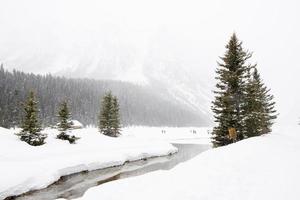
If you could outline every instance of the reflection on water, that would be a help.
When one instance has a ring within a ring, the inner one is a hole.
[[[18,197],[12,197],[8,199],[27,200],[51,200],[59,198],[74,199],[82,196],[89,188],[103,184],[112,181],[124,178],[136,176],[140,175],[157,170],[168,170],[174,167],[178,164],[186,161],[194,157],[204,151],[210,148],[208,145],[190,144],[173,144],[179,149],[178,153],[170,156],[160,157],[126,163],[125,165],[121,166],[92,171],[88,172],[88,171],[78,173],[62,177],[59,181],[55,183],[44,189],[27,193]]]

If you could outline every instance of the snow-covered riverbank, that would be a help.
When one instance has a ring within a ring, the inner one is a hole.
[[[290,129],[283,129],[283,131],[277,131],[271,134],[252,138],[230,145],[223,147],[206,151],[190,161],[183,163],[169,171],[156,171],[142,176],[125,179],[112,182],[93,188],[87,191],[81,200],[93,200],[98,198],[111,200],[128,199],[134,200],[137,199],[151,200],[155,199],[176,200],[199,200],[203,199],[214,200],[251,200],[255,199],[268,200],[266,199],[279,200],[285,199],[292,200],[298,200],[300,197],[300,188],[299,184],[300,176],[300,130],[298,126]]]
[[[29,191],[43,188],[56,181],[62,176],[85,170],[93,170],[112,166],[121,165],[125,162],[151,157],[168,155],[176,152],[178,150],[168,142],[186,138],[190,140],[194,139],[202,142],[209,141],[207,138],[206,130],[200,128],[196,134],[192,128],[180,128],[178,129],[164,128],[131,127],[133,128],[125,128],[121,137],[117,138],[112,138],[99,134],[96,128],[75,130],[71,133],[81,138],[74,146],[65,141],[54,139],[58,131],[50,129],[45,131],[48,135],[45,145],[36,147],[30,146],[24,142],[19,141],[13,133],[17,131],[0,128],[0,199],[13,195],[17,195]],[[165,130],[164,134],[161,130]]]

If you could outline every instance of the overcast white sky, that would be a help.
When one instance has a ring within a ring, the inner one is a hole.
[[[106,1],[94,0],[0,0],[0,61],[5,63],[10,68],[16,68],[26,71],[41,73],[58,71],[64,64],[59,61],[50,61],[42,67],[26,63],[26,59],[32,57],[38,61],[55,54],[62,56],[74,54],[75,49],[87,49],[95,44],[103,44],[107,40],[117,40],[129,46],[134,46],[142,49],[152,42],[156,42],[158,46],[166,52],[170,51],[174,57],[181,60],[186,66],[188,71],[202,79],[213,80],[217,58],[224,53],[224,46],[228,40],[230,35],[235,31],[240,39],[244,41],[244,47],[254,52],[253,62],[257,62],[263,78],[274,94],[278,103],[278,108],[281,114],[280,121],[296,120],[300,115],[299,96],[300,86],[298,61],[300,44],[299,38],[300,34],[300,3],[296,0],[216,0],[198,1],[154,0],[149,1],[137,0],[112,0]]]

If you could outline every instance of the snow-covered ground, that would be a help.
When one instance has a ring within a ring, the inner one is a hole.
[[[87,191],[81,200],[93,200],[99,198],[109,200],[129,199],[133,200],[137,199],[150,200],[158,199],[187,200],[249,200],[257,199],[265,200],[269,199],[276,200],[288,199],[289,200],[300,200],[300,186],[299,182],[300,178],[300,129],[297,127],[274,132],[271,134],[252,138],[230,145],[223,147],[206,151],[188,162],[183,163],[171,170],[167,171],[157,171],[140,176],[111,182],[91,189]]]
[[[183,143],[188,144],[186,143],[199,144],[210,144],[210,139],[211,135],[209,133],[211,130],[211,128],[205,127],[200,128],[198,127],[179,127],[181,128],[175,127],[144,127],[139,126],[135,127],[128,127],[123,129],[123,136],[127,137],[131,137],[143,139],[166,141],[170,143]]]
[[[209,141],[204,137],[207,137],[206,130],[202,129],[200,135],[200,128],[196,134],[191,132],[192,128],[156,128],[138,127],[124,128],[122,137],[116,138],[111,138],[100,134],[96,128],[92,128],[73,130],[72,133],[80,138],[74,146],[65,141],[55,139],[56,135],[58,134],[56,130],[50,129],[43,131],[49,135],[44,146],[33,147],[24,142],[19,141],[14,134],[18,130],[9,130],[0,127],[0,200],[11,195],[17,195],[29,191],[43,188],[59,179],[61,176],[85,170],[93,170],[112,166],[121,165],[125,162],[150,157],[167,155],[178,151],[170,142],[187,138],[189,142],[192,139],[202,141]],[[161,130],[165,130],[164,135]]]

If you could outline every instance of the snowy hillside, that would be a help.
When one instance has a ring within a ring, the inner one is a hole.
[[[41,76],[25,73],[18,71],[9,72],[0,66],[0,91],[3,95],[0,96],[0,126],[7,127],[19,126],[22,116],[20,102],[24,102],[29,91],[33,90],[37,93],[37,97],[39,101],[40,115],[40,119],[44,126],[50,126],[57,123],[57,112],[59,103],[67,98],[70,102],[70,107],[73,119],[76,119],[85,125],[97,125],[101,99],[107,90],[111,90],[114,95],[118,96],[120,102],[121,116],[121,121],[124,126],[133,125],[160,126],[207,126],[210,122],[209,115],[189,106],[185,102],[179,101],[175,101],[173,96],[167,93],[166,89],[162,90],[148,85],[138,85],[126,82],[83,79],[68,79],[49,75]]]
[[[161,199],[184,200],[182,199],[195,200],[203,199],[216,200],[249,200],[258,199],[265,200],[269,199],[278,200],[286,199],[291,200],[298,200],[300,197],[299,182],[300,176],[299,172],[300,166],[300,144],[299,128],[285,129],[269,135],[248,139],[234,144],[219,148],[210,150],[201,154],[195,158],[169,171],[159,171],[151,173],[138,177],[116,181],[97,187],[90,189],[81,200],[92,200],[98,197],[111,200],[128,199],[136,200],[142,197],[146,200]]]

